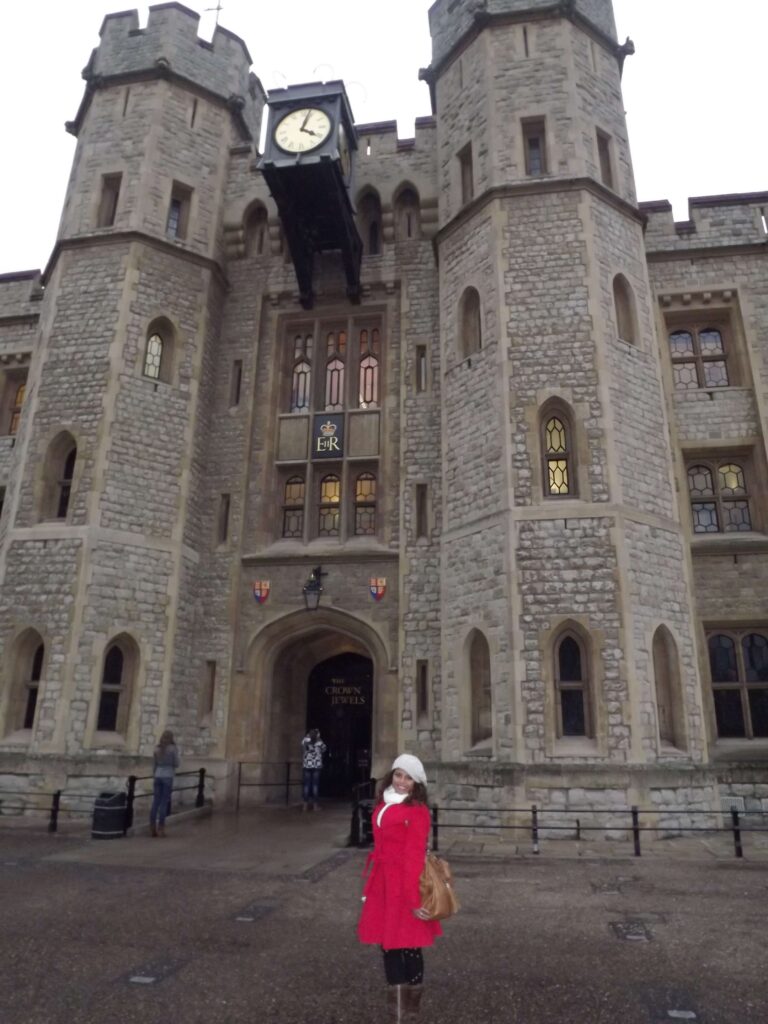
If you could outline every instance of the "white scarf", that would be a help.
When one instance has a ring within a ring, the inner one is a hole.
[[[377,825],[381,827],[381,823],[383,815],[390,805],[395,804],[399,804],[405,801],[409,794],[407,793],[399,793],[391,786],[384,791],[382,796],[384,801],[384,806],[379,813],[377,820]]]

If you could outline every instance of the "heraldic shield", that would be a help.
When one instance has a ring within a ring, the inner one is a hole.
[[[369,578],[369,588],[371,596],[377,603],[383,599],[386,593],[387,586],[387,582],[386,578]]]
[[[252,589],[254,597],[258,604],[263,605],[267,600],[270,594],[271,584],[269,580],[257,580],[259,581],[254,581]]]

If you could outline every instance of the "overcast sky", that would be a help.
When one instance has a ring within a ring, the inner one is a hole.
[[[765,79],[768,0],[613,0],[620,40],[630,34],[638,51],[625,65],[624,93],[640,200],[671,199],[677,220],[687,218],[687,196],[767,190],[766,163]],[[0,136],[4,158],[0,167],[0,273],[45,266],[54,241],[76,140],[64,132],[64,121],[74,118],[84,89],[80,73],[97,41],[104,14],[130,7],[130,0],[0,0]],[[344,78],[357,122],[398,119],[401,136],[411,136],[414,117],[430,113],[427,86],[417,80],[418,68],[429,64],[428,0],[224,0],[220,23],[245,39],[265,88],[319,79]],[[217,0],[188,0],[187,6],[202,14],[200,35],[211,38],[215,15],[204,11]],[[138,7],[142,24],[146,24],[147,4]]]

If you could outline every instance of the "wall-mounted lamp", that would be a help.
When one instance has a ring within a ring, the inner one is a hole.
[[[321,596],[323,592],[322,579],[327,573],[323,572],[321,566],[317,566],[311,572],[303,588],[303,593],[307,611],[316,611],[319,607]]]

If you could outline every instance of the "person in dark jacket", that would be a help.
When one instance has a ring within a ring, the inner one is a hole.
[[[165,837],[165,821],[169,808],[175,773],[180,764],[178,749],[175,744],[173,735],[170,730],[165,730],[162,735],[154,753],[153,799],[150,812],[150,829],[152,837]]]
[[[360,942],[381,946],[383,953],[388,1003],[395,1021],[419,1015],[424,970],[422,949],[431,945],[442,932],[441,923],[430,919],[422,906],[419,882],[425,863],[430,827],[430,814],[427,804],[426,773],[420,760],[413,755],[401,754],[377,788],[377,804],[372,815],[374,850],[369,859],[370,871],[364,887],[362,912],[358,928]]]
[[[320,777],[323,765],[323,757],[327,749],[326,745],[321,738],[319,729],[313,727],[302,740],[303,792],[303,800],[302,811],[308,811],[311,803],[315,811],[319,811],[319,787]]]

